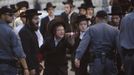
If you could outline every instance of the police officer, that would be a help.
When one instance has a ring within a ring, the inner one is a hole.
[[[9,23],[11,23],[13,18],[12,10],[11,9],[6,7],[2,7],[0,10],[0,37],[1,35],[0,40],[0,71],[1,75],[16,75],[17,73],[17,61],[20,61],[24,69],[24,75],[29,75],[29,73],[27,65],[25,59],[26,56],[23,51],[22,47],[20,43],[20,41],[13,31],[11,27],[10,28]]]
[[[134,38],[133,40],[134,36],[134,33],[133,35],[134,31],[133,28],[134,30],[134,11],[133,11],[127,15],[123,18],[121,22],[120,33],[120,43],[121,51],[120,52],[122,53],[120,53],[123,60],[124,68],[126,75],[134,75],[134,69],[133,71],[134,67]],[[134,0],[131,0],[131,3],[134,8]]]
[[[115,67],[112,56],[113,52],[112,54],[113,50],[117,47],[115,46],[116,44],[116,38],[118,34],[118,30],[115,28],[111,26],[106,23],[107,15],[108,14],[104,11],[98,11],[96,17],[96,22],[98,23],[90,27],[89,28],[83,37],[78,47],[76,52],[75,63],[76,67],[79,67],[80,65],[80,60],[89,44],[89,51],[91,56],[88,57],[92,57],[90,59],[90,71],[91,75],[117,75],[116,67]],[[92,62],[91,60],[92,58]]]

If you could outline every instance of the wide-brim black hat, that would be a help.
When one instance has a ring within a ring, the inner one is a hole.
[[[111,11],[112,12],[107,15],[125,15],[125,13],[123,13],[121,7],[118,5],[113,5]]]
[[[4,6],[0,8],[0,14],[4,14],[8,13],[13,14],[14,13],[13,9],[12,9],[7,6]]]
[[[80,9],[86,9],[86,6],[83,2],[83,5],[82,3],[80,7],[77,8]]]
[[[26,7],[28,10],[29,6],[29,3],[26,1],[20,1],[22,2],[18,2],[16,5],[17,10],[19,10],[23,7]]]
[[[26,17],[30,17],[36,15],[41,15],[43,13],[37,13],[39,12],[35,9],[28,9],[30,10],[26,10],[25,15]]]
[[[48,10],[48,8],[52,8],[50,7],[55,8],[57,7],[55,6],[50,2],[49,1],[46,5],[46,9],[45,7],[44,10]]]
[[[85,4],[87,8],[95,8],[95,7],[92,2],[92,0],[84,0],[84,4]]]
[[[73,0],[69,0],[61,2],[65,5],[65,4],[69,4],[73,6],[74,7],[76,6],[73,4]]]
[[[80,23],[82,21],[87,21],[91,20],[84,15],[79,15],[77,18],[77,23]]]

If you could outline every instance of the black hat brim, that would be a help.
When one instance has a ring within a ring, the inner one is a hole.
[[[78,9],[86,9],[86,7],[78,7]]]
[[[63,2],[61,3],[65,5],[66,4],[70,4],[72,3],[67,2]],[[72,4],[73,6],[74,7],[76,6]]]
[[[51,7],[49,7],[42,9],[45,10],[49,10],[47,9]],[[57,7],[55,6],[51,6],[55,9]]]
[[[107,15],[125,15],[125,13],[110,13]]]

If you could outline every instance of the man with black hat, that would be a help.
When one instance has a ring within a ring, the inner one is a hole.
[[[78,28],[79,28],[78,34],[77,35],[75,39],[75,43],[73,47],[74,53],[76,50],[82,38],[82,39],[85,33],[86,33],[86,30],[88,30],[88,21],[89,19],[87,19],[85,15],[80,15],[80,16],[78,16],[78,18],[77,18]],[[79,68],[75,68],[75,75],[88,75],[88,70],[87,67],[88,67],[89,59],[88,59],[89,57],[88,56],[89,56],[89,53],[88,50],[84,53],[84,56],[82,57],[82,59],[81,59],[81,63]],[[74,54],[75,54],[75,53]]]
[[[109,24],[118,28],[119,28],[120,22],[122,18],[122,16],[126,14],[125,13],[123,14],[123,13],[120,6],[118,5],[113,5],[112,8],[112,13],[108,14],[111,15],[112,15],[111,18],[111,22],[109,22]]]
[[[25,12],[29,7],[29,3],[26,1],[20,1],[22,2],[18,2],[16,5],[16,17],[14,21],[13,26],[14,28],[18,26],[23,24],[23,23],[20,18],[20,13]]]
[[[86,6],[83,2],[79,8],[78,6],[79,11],[79,15],[86,15]]]
[[[61,15],[61,16],[65,23],[65,29],[66,33],[70,33],[69,34],[76,32],[78,28],[77,23],[76,25],[77,18],[79,14],[78,15],[75,11],[74,13],[74,9],[75,5],[73,5],[73,0],[68,0],[64,2],[62,2],[64,5],[64,11]],[[73,64],[73,58],[74,52],[75,51],[71,50],[71,58],[72,66],[71,70],[73,71],[75,66]]]
[[[40,31],[43,36],[44,40],[45,40],[45,39],[49,34],[49,26],[48,25],[50,24],[47,24],[55,18],[54,12],[54,8],[55,10],[56,6],[52,6],[54,5],[50,2],[49,1],[46,5],[46,8],[43,9],[46,10],[48,12],[48,16],[47,16],[41,20],[41,24]]]
[[[87,46],[90,53],[90,64],[89,62],[90,68],[90,74],[93,75],[117,75],[116,66],[114,64],[113,58],[114,54],[113,51],[116,47],[116,40],[119,32],[118,29],[115,28],[107,24],[106,19],[107,21],[107,14],[106,12],[102,10],[103,11],[98,11],[96,17],[96,23],[98,23],[90,27],[89,28],[83,37],[76,51],[76,57],[75,61],[76,67],[79,67],[80,65],[80,60],[87,48]],[[88,46],[89,44],[89,48]]]
[[[133,40],[134,36],[134,8],[132,12],[131,12],[122,19],[120,27],[120,45],[121,51],[120,49],[121,54],[120,52],[124,66],[125,74],[128,75],[134,75],[134,38]],[[130,4],[130,5],[134,7],[134,0],[128,0],[131,1]]]
[[[1,75],[17,75],[18,66],[17,62],[18,63],[19,60],[20,62],[21,63],[24,70],[24,75],[29,75],[28,67],[26,63],[26,59],[25,61],[26,56],[23,50],[19,39],[16,35],[12,29],[9,25],[9,23],[11,23],[13,19],[13,14],[12,9],[6,7],[2,7],[1,9],[0,7],[0,37],[1,35],[0,40],[0,71]]]
[[[96,7],[93,5],[92,0],[84,0],[84,4],[86,5],[86,12],[87,10],[86,14],[87,18],[88,18],[92,21],[90,22],[89,20],[89,24],[95,24],[94,9]]]
[[[65,10],[61,15],[61,16],[64,20],[66,24],[65,27],[66,32],[72,32],[76,31],[77,27],[76,22],[78,14],[75,12],[74,13],[74,9],[75,5],[73,5],[73,0],[68,0],[64,2],[63,1],[64,6],[64,10]]]
[[[25,52],[27,56],[26,58],[30,72],[30,75],[39,75],[38,72],[39,64],[37,56],[38,50],[39,52],[38,38],[35,32],[36,30],[37,32],[38,28],[39,19],[38,15],[41,15],[41,13],[38,13],[37,10],[33,9],[30,9],[25,12],[26,16],[26,23],[24,27],[20,30],[19,35],[21,39],[22,44],[24,51]]]

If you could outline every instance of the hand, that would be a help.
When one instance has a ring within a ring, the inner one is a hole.
[[[29,70],[28,69],[24,69],[24,75],[30,75],[29,72]]]
[[[30,70],[30,75],[36,75],[36,71],[37,70],[34,69]]]
[[[122,64],[121,67],[121,71],[124,71],[124,64]]]
[[[66,35],[64,36],[71,37],[75,35],[75,33],[73,32],[69,32],[64,34]]]
[[[75,59],[75,64],[76,68],[79,68],[80,66],[80,60],[79,59]]]
[[[40,72],[44,69],[42,65],[40,63],[39,65],[39,72]]]

